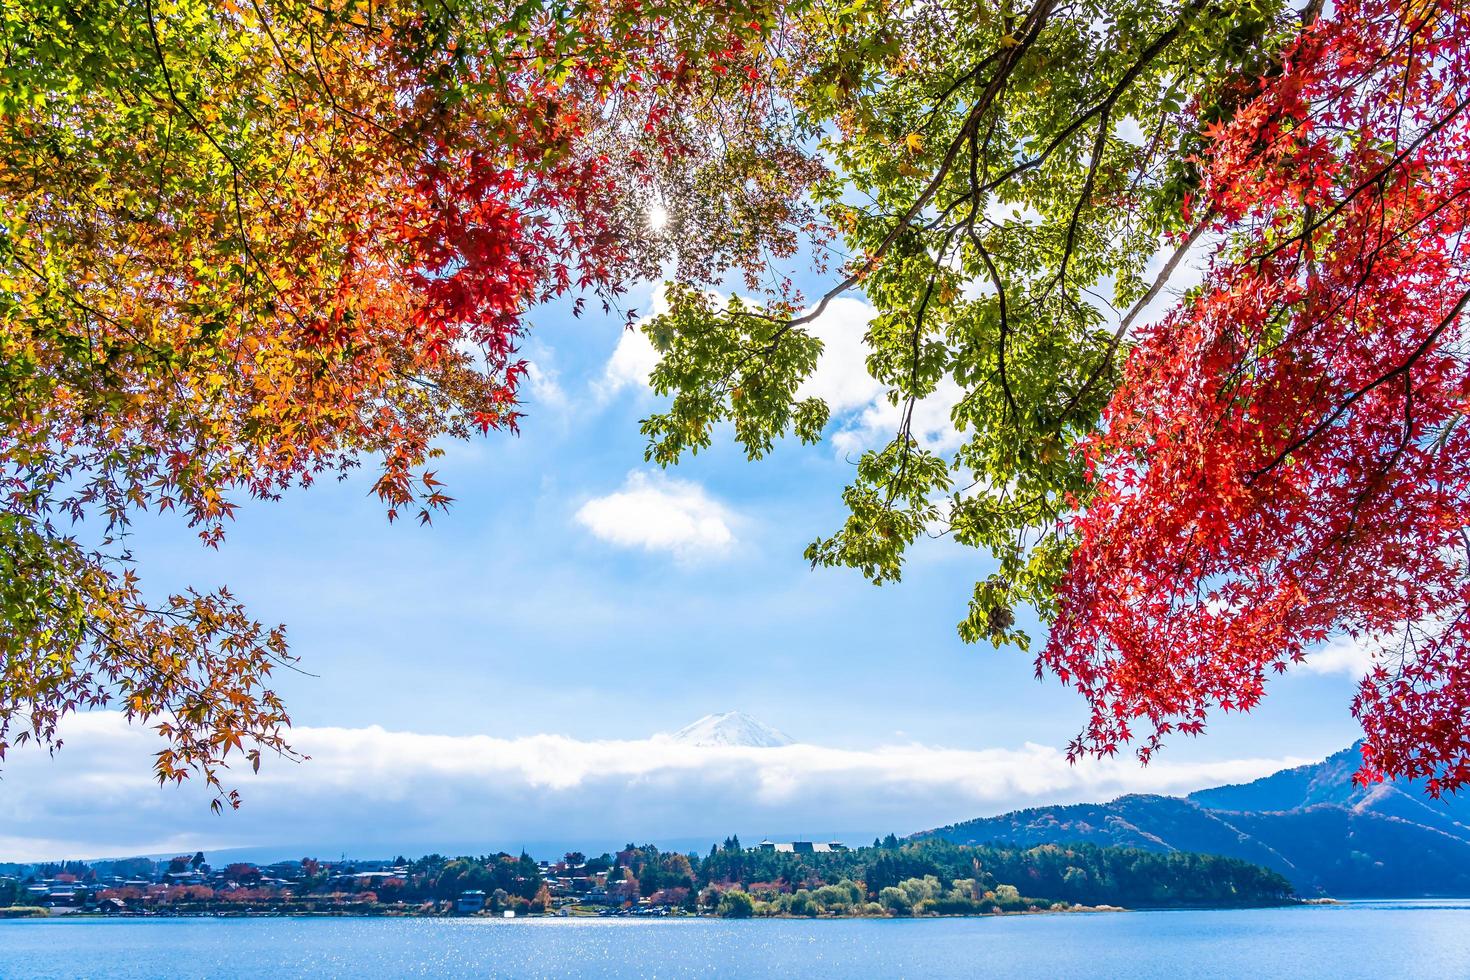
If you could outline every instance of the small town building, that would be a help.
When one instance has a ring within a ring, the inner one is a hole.
[[[473,914],[482,911],[486,904],[486,893],[481,890],[469,890],[460,894],[456,901],[455,910],[457,914]]]
[[[773,842],[769,840],[762,840],[758,846],[758,850],[782,853],[790,853],[807,854],[844,852],[849,850],[846,844],[838,841],[826,842],[799,841],[785,842]]]

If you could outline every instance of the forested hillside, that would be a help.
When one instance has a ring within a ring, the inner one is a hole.
[[[931,877],[943,883],[973,881],[977,897],[1012,885],[1021,895],[1070,904],[1140,907],[1198,907],[1278,904],[1291,899],[1293,889],[1285,878],[1259,866],[1231,858],[1079,844],[1074,846],[1047,845],[1025,848],[958,845],[942,839],[903,843],[892,841],[866,848],[823,854],[797,854],[727,848],[715,850],[698,865],[701,880],[718,886],[735,885],[754,892],[779,892],[851,881],[864,883],[869,896],[881,897],[885,890],[911,880]],[[952,911],[985,911],[958,907]]]
[[[1227,856],[1264,865],[1288,877],[1300,894],[1373,897],[1470,894],[1470,838],[1465,801],[1454,798],[1431,800],[1417,784],[1392,782],[1364,787],[1352,783],[1358,755],[1355,746],[1314,765],[1285,770],[1251,783],[1199,791],[1186,799],[1140,795],[1123,796],[1109,803],[1042,807],[967,821],[914,835],[965,844],[992,843],[1017,847],[1084,842],[1102,846],[1135,847],[1158,853],[1197,852]]]

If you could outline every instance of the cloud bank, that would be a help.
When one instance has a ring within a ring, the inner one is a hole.
[[[1108,799],[1127,792],[1178,793],[1226,782],[1243,781],[1308,760],[1289,757],[1192,764],[1157,763],[1145,769],[1121,758],[1071,767],[1055,748],[1035,744],[978,750],[907,744],[856,750],[801,744],[772,748],[690,746],[660,735],[640,740],[582,740],[548,734],[509,739],[393,732],[379,728],[296,728],[292,744],[312,758],[301,765],[268,759],[258,776],[240,775],[243,808],[218,816],[210,814],[202,787],[159,788],[148,775],[157,738],[112,712],[96,712],[67,719],[65,748],[54,759],[34,750],[12,750],[0,796],[0,860],[32,860],[242,847],[366,855],[433,851],[476,853],[522,847],[547,857],[554,847],[611,848],[627,841],[713,841],[733,832],[757,839],[762,835],[863,840],[888,831],[909,832],[1028,805]]]

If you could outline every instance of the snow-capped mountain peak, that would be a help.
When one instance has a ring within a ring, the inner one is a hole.
[[[793,740],[782,732],[764,724],[742,712],[732,711],[723,713],[707,715],[677,731],[670,737],[673,741],[689,745],[711,747],[777,747],[792,744]]]

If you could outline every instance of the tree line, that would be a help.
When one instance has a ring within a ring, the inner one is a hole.
[[[976,914],[1087,906],[1147,908],[1264,906],[1292,901],[1292,886],[1277,873],[1236,859],[1189,853],[1163,853],[1088,845],[1045,845],[1031,848],[961,845],[941,840],[900,841],[892,835],[869,846],[826,853],[795,853],[744,847],[732,836],[703,855],[630,844],[617,852],[589,857],[575,851],[544,867],[525,853],[449,857],[438,854],[394,861],[392,870],[367,879],[312,859],[302,860],[300,876],[284,885],[262,878],[262,868],[242,863],[227,865],[212,886],[197,883],[139,888],[99,887],[96,869],[81,862],[36,866],[27,877],[0,877],[0,907],[28,904],[27,883],[64,873],[97,899],[117,899],[131,906],[145,901],[183,911],[250,907],[289,911],[449,911],[466,892],[484,893],[488,910],[539,913],[588,901],[611,908],[652,905],[735,918],[756,915],[887,915]]]

